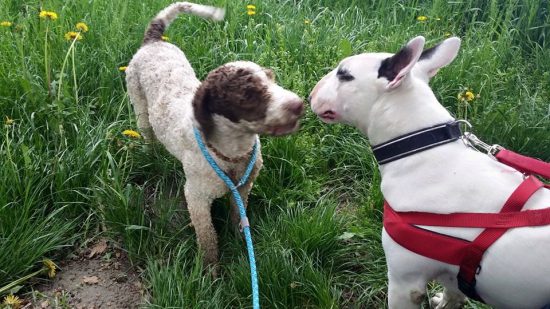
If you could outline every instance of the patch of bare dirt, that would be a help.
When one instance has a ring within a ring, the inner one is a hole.
[[[114,308],[139,308],[142,301],[143,289],[138,275],[132,268],[123,252],[109,247],[105,239],[101,239],[94,245],[70,260],[58,263],[59,269],[55,278],[51,283],[39,287],[34,294],[33,308],[74,308],[81,309]]]

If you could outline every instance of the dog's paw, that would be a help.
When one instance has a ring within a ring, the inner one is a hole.
[[[220,267],[216,266],[214,267],[213,267],[211,271],[212,277],[214,279],[218,279],[220,277],[219,268]]]
[[[443,293],[436,293],[430,300],[430,307],[433,308],[441,308],[438,306],[442,303],[443,297]]]
[[[465,300],[463,296],[459,295],[452,295],[441,293],[436,293],[430,300],[430,307],[436,309],[458,309],[463,307]]]

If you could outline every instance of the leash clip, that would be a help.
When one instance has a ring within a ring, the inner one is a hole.
[[[243,231],[245,227],[250,227],[250,223],[249,222],[248,217],[244,217],[242,218],[241,219],[241,220],[239,224],[239,228],[240,232],[244,232]]]
[[[462,138],[466,145],[478,150],[478,148],[481,149],[487,153],[487,155],[488,155],[494,159],[496,155],[502,148],[503,147],[497,144],[491,145],[490,145],[486,143],[481,140],[471,132],[465,132]]]

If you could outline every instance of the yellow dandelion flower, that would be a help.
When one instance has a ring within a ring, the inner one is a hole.
[[[161,39],[164,41],[169,41],[169,37],[167,36],[161,36]]]
[[[5,124],[8,125],[12,125],[14,122],[15,121],[7,116],[5,116]]]
[[[0,21],[0,26],[7,27],[8,27],[12,26],[12,22],[8,21],[2,21],[1,23]]]
[[[256,14],[256,7],[257,6],[253,5],[250,4],[246,6],[247,10],[247,15],[251,16]]]
[[[472,101],[475,97],[476,96],[472,93],[474,92],[468,91],[466,91],[464,95],[464,96],[467,102],[468,101]]]
[[[465,91],[458,94],[457,97],[460,101],[465,101],[469,102],[474,100],[477,97],[479,97],[479,95],[477,96],[474,94],[472,90],[466,89],[465,90]]]
[[[48,17],[52,20],[56,20],[58,17],[58,15],[54,12],[49,12]]]
[[[14,294],[8,294],[4,299],[3,304],[11,307],[17,309],[21,307],[22,303],[19,297],[12,295]]]
[[[139,133],[133,130],[125,130],[121,133],[124,135],[128,137],[135,138],[139,138],[142,136]]]
[[[86,32],[90,29],[89,28],[84,22],[80,22],[76,24],[75,28],[80,31],[82,32]]]
[[[416,19],[417,21],[424,22],[428,20],[428,17],[426,16],[420,15],[422,16],[418,16]]]
[[[39,14],[39,17],[43,19],[56,20],[58,17],[57,13],[56,13],[52,11],[47,11],[41,10]]]
[[[47,269],[49,278],[54,278],[56,274],[56,265],[52,260],[48,259],[47,259],[43,261],[44,266],[46,267],[45,269],[46,271]]]
[[[81,33],[72,31],[68,31],[64,36],[67,41],[71,41],[76,39],[77,40],[82,40],[83,37]]]
[[[305,19],[304,22],[304,24],[308,25],[309,23],[310,25],[310,20],[309,19]]]
[[[118,69],[119,71],[124,72],[127,70],[127,66],[120,66]]]

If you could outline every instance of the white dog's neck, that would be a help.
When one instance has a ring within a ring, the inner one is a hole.
[[[368,136],[371,145],[378,145],[391,139],[417,130],[453,120],[454,119],[450,114],[438,101],[429,86],[420,80],[412,78],[409,78],[400,88],[386,94],[374,103],[367,116],[367,121],[358,127],[364,134]]]
[[[240,126],[230,121],[224,117],[214,115],[214,127],[207,140],[213,147],[227,157],[232,158],[236,158],[245,155],[251,151],[258,137],[257,134],[251,133],[242,129]]]

